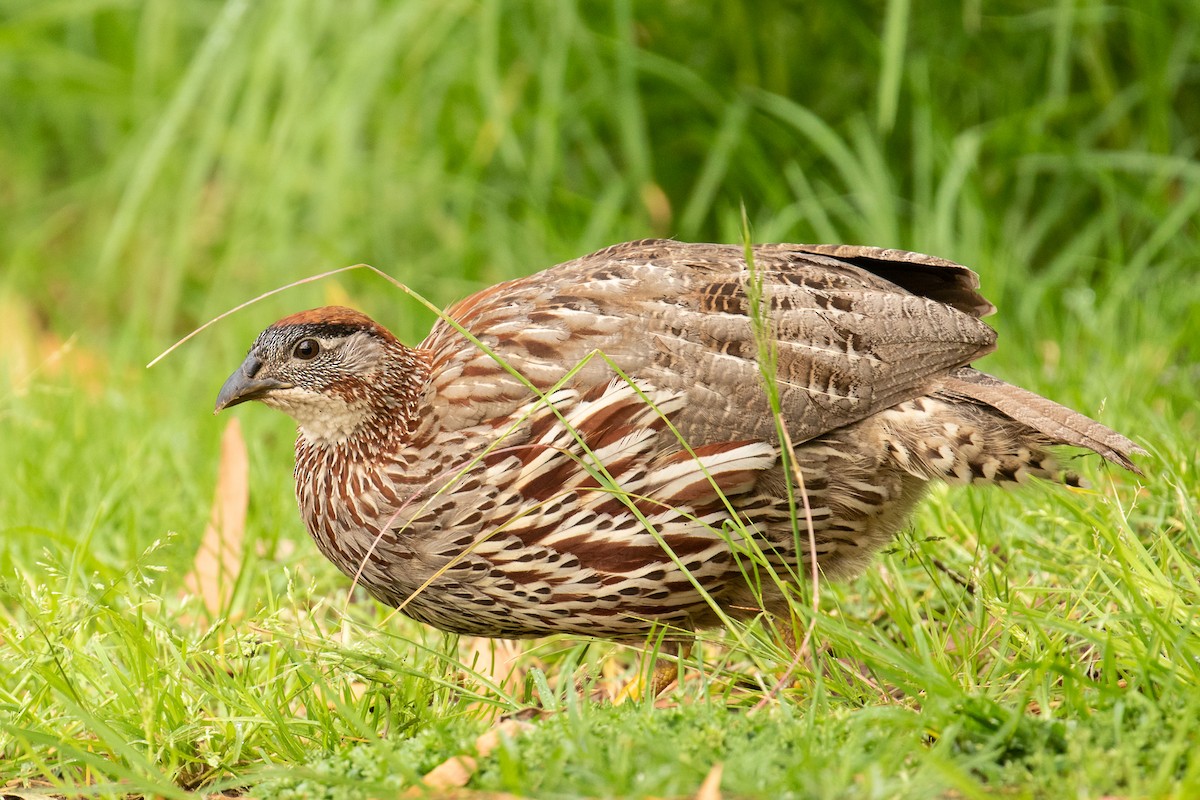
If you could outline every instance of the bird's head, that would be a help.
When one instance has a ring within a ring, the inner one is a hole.
[[[341,307],[324,307],[294,314],[278,321],[260,333],[241,366],[226,380],[217,398],[215,412],[254,399],[293,416],[305,438],[315,443],[338,444],[361,432],[364,422],[393,411],[406,416],[415,400],[411,382],[416,364],[412,351],[402,345],[389,331],[360,312]]]

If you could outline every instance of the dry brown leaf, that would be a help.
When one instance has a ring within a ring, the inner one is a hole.
[[[477,754],[481,757],[486,757],[500,745],[503,737],[512,739],[520,734],[533,728],[532,723],[514,719],[508,719],[497,724],[477,738],[475,745]]]
[[[26,396],[38,378],[66,375],[75,384],[94,397],[105,388],[108,364],[99,354],[81,346],[74,336],[64,341],[46,326],[33,304],[23,297],[0,290],[0,340],[6,345],[0,353],[0,368],[6,374],[14,395]]]
[[[478,768],[477,758],[486,757],[499,745],[503,737],[514,738],[519,734],[533,727],[530,723],[513,719],[505,720],[494,726],[477,738],[474,744],[475,756],[458,756],[452,757],[428,772],[422,779],[423,786],[415,787],[407,792],[405,796],[419,796],[428,791],[443,791],[462,788],[467,784]]]
[[[695,800],[721,800],[720,785],[723,772],[723,763],[717,762],[711,768],[701,785],[695,796]]]
[[[526,669],[520,662],[524,647],[519,641],[504,639],[491,639],[480,637],[465,637],[462,643],[464,663],[487,682],[498,687],[504,692],[511,694],[519,688],[525,679]],[[474,703],[473,708],[486,714],[499,712],[499,706],[487,703]]]
[[[445,761],[423,776],[422,781],[425,787],[432,790],[444,790],[464,787],[469,781],[477,769],[477,760],[468,756],[456,756]]]
[[[464,789],[430,792],[420,796],[432,798],[439,800],[525,800],[525,796],[520,796],[505,792],[498,792]]]
[[[187,590],[201,598],[205,608],[211,616],[217,616],[226,608],[235,584],[242,555],[248,499],[248,460],[245,445],[237,418],[231,417],[222,435],[217,482],[211,516],[191,570],[185,578]]]

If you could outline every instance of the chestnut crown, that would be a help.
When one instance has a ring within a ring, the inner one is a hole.
[[[293,416],[303,434],[314,442],[338,443],[355,434],[365,420],[383,407],[396,405],[382,390],[389,385],[388,375],[408,351],[391,333],[361,312],[337,306],[309,310],[283,318],[260,333],[240,367],[226,380],[217,399],[215,412],[254,399]]]

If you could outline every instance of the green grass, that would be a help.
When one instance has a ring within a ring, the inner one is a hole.
[[[257,797],[364,797],[389,795],[472,743],[497,714],[539,711],[532,730],[481,760],[469,788],[544,796],[687,796],[719,761],[727,797],[1188,797],[1200,793],[1200,466],[1200,164],[1197,154],[1200,13],[1190,3],[1017,5],[724,3],[711,12],[688,3],[309,2],[7,2],[0,14],[0,398],[0,783],[105,796],[246,790]],[[1083,461],[1096,490],[936,491],[877,565],[858,581],[821,585],[818,615],[798,591],[799,624],[813,624],[813,661],[757,712],[789,658],[762,629],[710,634],[684,662],[686,679],[667,709],[588,700],[638,668],[627,650],[569,638],[529,646],[524,684],[504,690],[461,661],[457,643],[355,595],[305,538],[291,497],[291,422],[264,409],[241,414],[250,452],[251,499],[246,550],[229,607],[215,620],[182,587],[209,514],[223,420],[209,416],[215,392],[261,326],[289,311],[331,301],[352,301],[415,343],[434,316],[378,278],[354,273],[273,297],[206,332],[148,372],[142,365],[197,323],[270,288],[343,264],[370,262],[439,303],[617,241],[652,235],[739,242],[744,205],[755,241],[838,241],[920,249],[972,265],[999,311],[1000,348],[982,367],[1101,419],[1146,445],[1144,480]]]

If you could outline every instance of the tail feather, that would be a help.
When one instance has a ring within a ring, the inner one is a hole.
[[[1123,435],[1081,414],[1034,393],[1005,382],[967,366],[954,371],[943,383],[940,393],[956,397],[969,399],[988,405],[1014,420],[1028,426],[1061,444],[1089,449],[1110,461],[1139,475],[1143,474],[1130,457],[1135,454],[1145,453],[1144,449]]]

